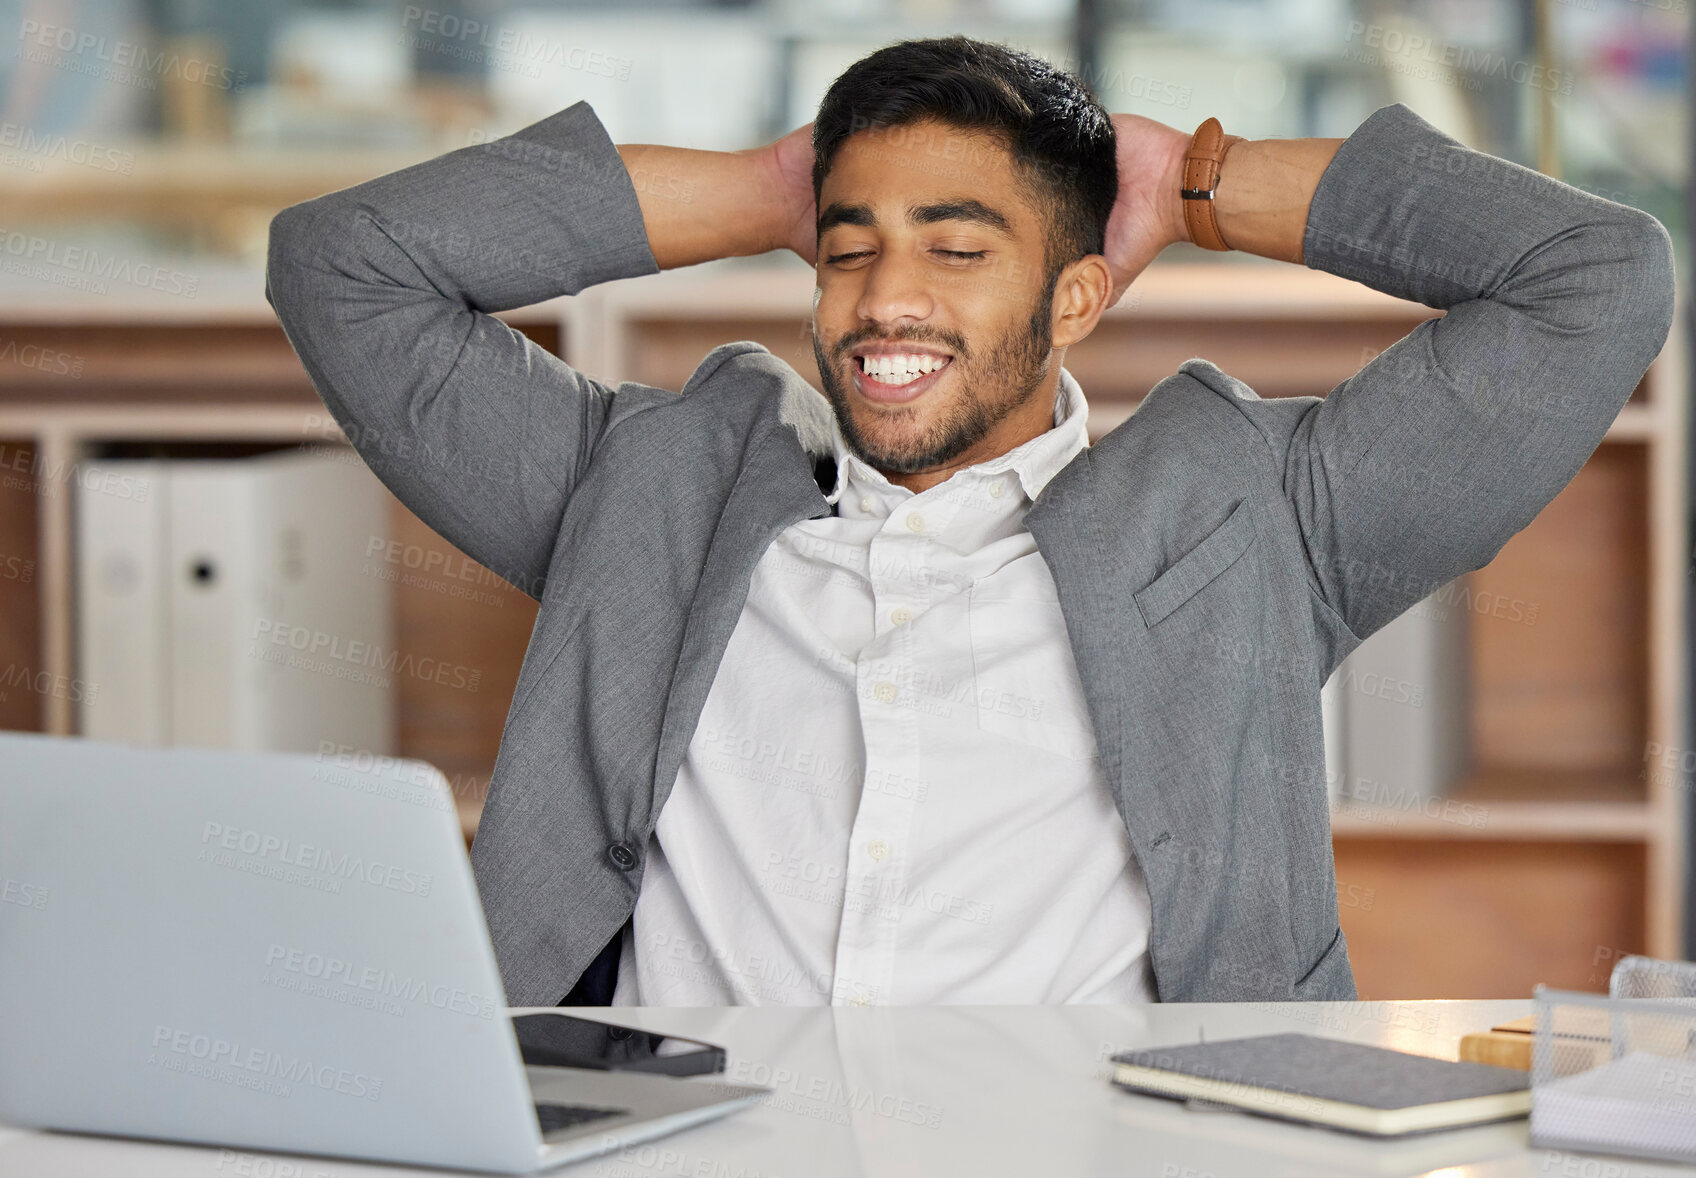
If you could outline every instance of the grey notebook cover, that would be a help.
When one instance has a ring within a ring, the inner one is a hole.
[[[1382,1110],[1392,1110],[1527,1090],[1530,1080],[1528,1073],[1484,1064],[1445,1061],[1387,1049],[1294,1033],[1123,1052],[1111,1056],[1112,1062],[1162,1070],[1217,1081]]]

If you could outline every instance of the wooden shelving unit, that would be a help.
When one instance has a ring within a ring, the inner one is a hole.
[[[1474,766],[1451,794],[1484,820],[1462,823],[1418,811],[1348,808],[1333,816],[1342,919],[1365,997],[1524,997],[1536,981],[1600,989],[1616,956],[1635,951],[1679,957],[1685,874],[1684,810],[1690,777],[1645,771],[1645,750],[1681,745],[1686,380],[1675,334],[1591,460],[1548,509],[1467,586],[1539,603],[1534,626],[1476,617],[1471,636]],[[34,342],[84,360],[76,380],[15,364],[0,366],[0,475],[33,469],[29,486],[0,485],[0,669],[19,666],[74,679],[71,498],[62,482],[106,442],[217,440],[291,445],[339,438],[264,302],[257,274],[206,275],[194,301],[115,295],[90,302],[69,292],[0,287],[0,344]],[[1267,396],[1324,393],[1433,312],[1318,272],[1269,263],[1203,260],[1156,265],[1066,360],[1091,402],[1091,433],[1098,437],[1126,419],[1147,389],[1191,356],[1205,356]],[[615,282],[503,317],[593,376],[678,388],[710,347],[733,339],[757,339],[816,383],[808,320],[813,271],[758,258]],[[503,584],[477,603],[417,585],[397,587],[398,640],[486,670],[476,696],[401,683],[399,753],[429,759],[455,780],[468,834],[473,827],[536,606]],[[0,726],[70,733],[74,708],[56,693],[0,692]],[[395,537],[446,556],[453,551],[396,502]],[[30,561],[32,578],[5,577],[8,557]]]

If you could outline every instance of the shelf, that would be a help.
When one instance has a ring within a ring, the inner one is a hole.
[[[343,435],[321,402],[313,406],[286,404],[244,404],[15,406],[0,404],[0,436],[47,435],[76,439],[120,438],[147,439],[232,439],[306,442],[343,440]]]
[[[1363,994],[1389,998],[1389,986],[1410,985],[1426,996],[1518,991],[1533,980],[1585,980],[1567,968],[1594,950],[1678,952],[1684,888],[1683,791],[1647,787],[1635,764],[1649,742],[1680,744],[1686,543],[1684,371],[1677,333],[1571,485],[1486,567],[1466,577],[1471,596],[1447,607],[1468,614],[1474,762],[1483,765],[1435,806],[1346,807],[1332,815],[1341,915]],[[123,289],[97,299],[0,276],[0,339],[55,347],[83,358],[83,376],[69,382],[15,365],[0,367],[0,442],[6,457],[42,473],[0,498],[0,661],[57,676],[74,673],[70,496],[42,488],[109,442],[344,443],[263,300],[261,275],[233,270],[206,273],[194,300]],[[1324,393],[1433,312],[1314,270],[1170,251],[1065,359],[1091,401],[1091,431],[1097,438],[1123,421],[1150,387],[1192,355],[1204,356],[1266,396]],[[799,261],[768,256],[627,279],[500,315],[590,376],[679,388],[709,349],[732,339],[756,339],[815,381],[808,314],[815,274]],[[453,577],[395,576],[397,643],[483,672],[474,694],[406,679],[398,685],[398,752],[435,763],[448,779],[466,836],[474,830],[537,605],[510,587],[477,581],[474,600]],[[393,531],[407,557],[394,572],[463,565],[464,558],[397,503]],[[74,730],[73,709],[63,698],[15,691],[0,703],[0,724],[57,732]],[[1535,625],[1478,606],[1484,595],[1538,604]],[[32,560],[33,581],[5,580],[7,556]]]
[[[1465,779],[1444,795],[1417,803],[1410,799],[1388,807],[1348,801],[1333,807],[1331,819],[1333,838],[1353,839],[1569,841],[1590,842],[1644,842],[1654,833],[1657,809],[1647,796],[1641,780],[1626,774],[1520,770],[1482,770]]]

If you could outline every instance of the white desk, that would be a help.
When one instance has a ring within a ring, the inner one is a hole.
[[[1443,1178],[1651,1178],[1658,1175],[1696,1175],[1695,1168],[1531,1149],[1525,1120],[1384,1143],[1232,1113],[1197,1113],[1171,1102],[1133,1095],[1108,1084],[1108,1055],[1129,1048],[1297,1029],[1454,1059],[1460,1035],[1530,1013],[1530,1001],[999,1007],[591,1008],[578,1013],[713,1041],[728,1048],[726,1079],[774,1087],[763,1104],[672,1136],[550,1172],[564,1178],[842,1178],[857,1176],[913,1178],[1347,1178],[1358,1175],[1439,1175]],[[0,1129],[0,1176],[27,1178],[391,1178],[442,1173],[310,1158]]]

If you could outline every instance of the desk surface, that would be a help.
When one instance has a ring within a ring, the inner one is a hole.
[[[1513,1001],[1109,1006],[586,1008],[575,1013],[713,1041],[728,1048],[726,1078],[774,1088],[761,1104],[710,1124],[548,1173],[565,1178],[837,1178],[860,1176],[1008,1178],[1352,1178],[1357,1175],[1439,1175],[1443,1178],[1650,1178],[1696,1173],[1690,1168],[1533,1149],[1523,1120],[1384,1143],[1234,1113],[1190,1111],[1172,1102],[1130,1094],[1108,1084],[1109,1054],[1129,1048],[1295,1030],[1454,1058],[1460,1035],[1530,1013],[1530,1001]],[[436,1171],[0,1129],[0,1174],[62,1178],[393,1178]]]

